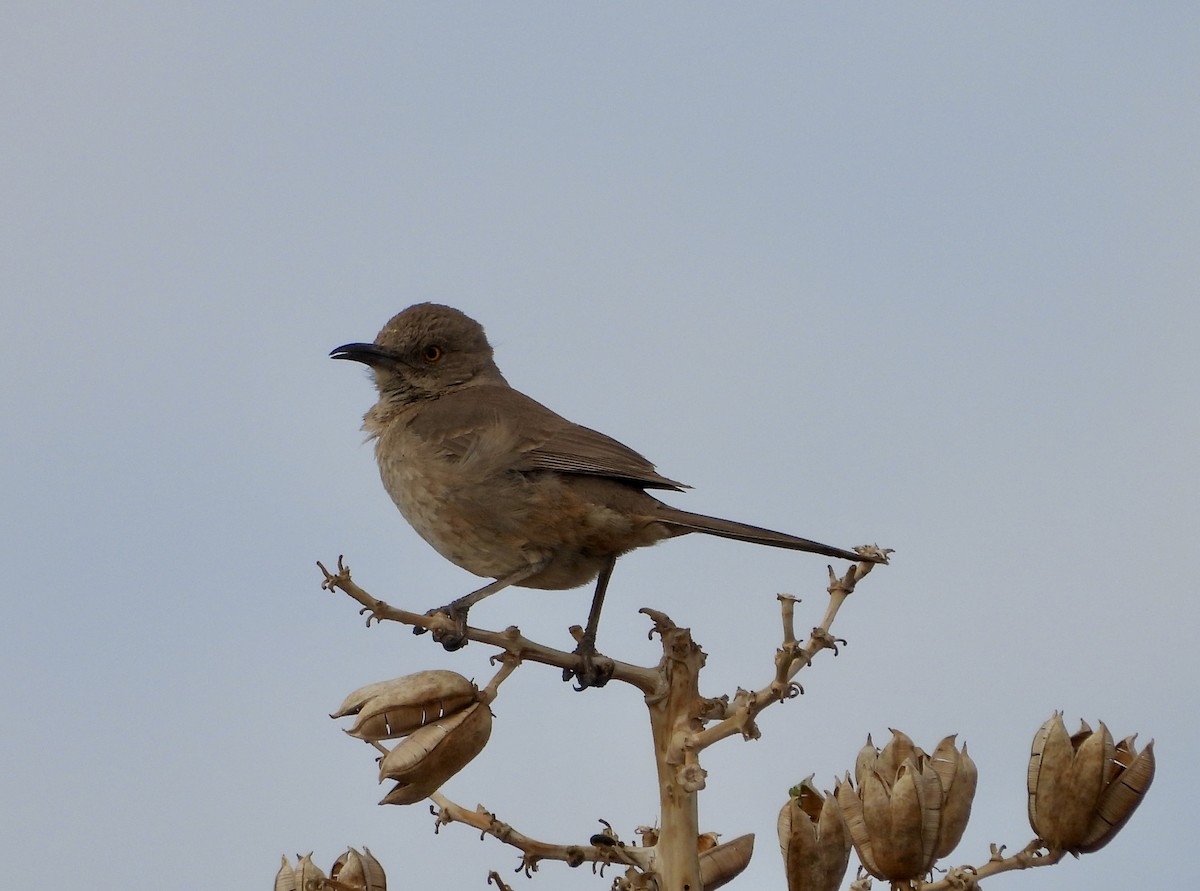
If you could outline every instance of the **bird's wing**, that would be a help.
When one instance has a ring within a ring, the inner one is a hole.
[[[451,455],[463,459],[478,453],[489,441],[514,456],[510,469],[520,472],[543,470],[605,477],[625,481],[644,488],[682,490],[685,485],[656,473],[653,464],[640,454],[616,440],[592,429],[575,424],[516,390],[503,386],[485,385],[451,393],[424,404],[412,421],[410,429],[424,439],[436,442]]]
[[[687,486],[657,473],[653,464],[640,454],[614,439],[594,430],[573,423],[556,431],[542,444],[526,453],[526,460],[530,462],[530,469],[546,469],[569,473],[596,475],[632,482],[644,488],[656,488],[680,491]]]

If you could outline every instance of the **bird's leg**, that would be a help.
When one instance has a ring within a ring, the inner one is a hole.
[[[563,670],[563,681],[569,681],[573,675],[578,681],[577,692],[590,687],[602,687],[610,680],[615,668],[612,660],[597,652],[595,642],[600,615],[608,584],[614,568],[616,560],[615,555],[605,564],[598,577],[586,627],[573,654],[579,657],[579,665],[573,669],[569,668]]]
[[[547,559],[526,566],[515,572],[497,579],[481,588],[455,600],[445,606],[427,611],[425,615],[432,616],[439,614],[447,616],[455,625],[452,629],[433,630],[433,639],[449,651],[456,651],[467,644],[467,618],[470,607],[489,596],[509,586],[517,584],[543,570],[548,563]],[[413,634],[422,634],[430,629],[419,626],[413,626]]]

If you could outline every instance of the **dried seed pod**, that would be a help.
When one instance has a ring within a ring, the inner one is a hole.
[[[350,847],[336,861],[330,871],[330,878],[355,891],[386,891],[386,877],[382,867],[365,847],[363,854]]]
[[[892,734],[891,740],[878,752],[873,769],[879,773],[889,787],[894,783],[901,767],[912,756],[925,754],[915,746],[911,738],[905,734],[893,728],[889,728]]]
[[[868,734],[867,742],[859,751],[856,757],[854,772],[854,782],[861,786],[866,776],[874,771],[880,753],[873,743],[872,735]]]
[[[651,847],[658,843],[659,831],[656,826],[651,826],[643,825],[635,828],[635,833],[641,837],[641,844],[645,847]]]
[[[1117,744],[1111,770],[1097,809],[1097,821],[1093,823],[1093,830],[1079,849],[1080,853],[1091,853],[1105,846],[1127,822],[1140,803],[1153,780],[1155,768],[1152,740],[1139,754],[1134,747],[1135,736],[1129,736]]]
[[[857,790],[848,776],[837,784],[836,797],[850,838],[865,869],[878,878],[896,882],[919,878],[929,871],[939,856],[944,856],[957,844],[966,826],[977,778],[974,765],[966,754],[955,749],[953,736],[944,739],[930,757],[904,734],[893,729],[891,741],[880,751],[875,751],[870,739],[856,759]]]
[[[476,702],[466,708],[427,724],[415,731],[383,757],[380,764],[380,779],[395,779],[398,785],[379,803],[386,804],[411,804],[426,798],[468,763],[482,750],[490,735],[492,715],[486,703]]]
[[[429,670],[365,686],[349,694],[332,717],[357,716],[355,723],[346,733],[364,740],[373,741],[403,737],[423,726],[470,704],[477,697],[477,689],[471,681],[455,672],[444,670]]]
[[[1095,732],[1084,722],[1075,736],[1068,736],[1060,713],[1056,712],[1037,732],[1032,745],[1027,780],[1029,817],[1032,828],[1048,846],[1080,854],[1098,850],[1110,841],[1137,808],[1153,780],[1155,766],[1152,741],[1141,753],[1136,753],[1131,736],[1115,746],[1111,735],[1103,722]]]
[[[369,889],[379,889],[379,891],[386,891],[386,875],[381,864],[368,848],[364,846],[360,856],[362,860]]]
[[[917,759],[911,756],[900,767],[894,784],[885,798],[878,795],[883,783],[868,783],[864,798],[864,815],[873,837],[876,860],[884,876],[892,880],[913,879],[925,874],[933,865],[940,822],[941,798],[940,782],[932,769],[918,764]]]
[[[704,891],[713,891],[730,881],[742,872],[750,861],[753,852],[754,834],[747,834],[706,850],[699,855],[699,864],[702,883]]]
[[[824,796],[811,784],[811,774],[793,792],[793,796],[781,809],[777,822],[777,829],[789,891],[835,891],[839,886],[847,869],[851,844],[839,806],[833,796]]]
[[[952,735],[941,740],[930,759],[930,764],[940,779],[943,797],[939,838],[935,855],[937,859],[948,856],[960,841],[968,822],[978,779],[976,766],[968,754],[965,742],[960,752],[955,747],[956,736]]]
[[[286,855],[283,855],[281,866],[275,877],[274,891],[299,891],[297,880],[294,869],[291,865]]]
[[[275,878],[274,891],[309,891],[309,889],[320,888],[327,876],[311,861],[311,853],[299,858],[295,867],[291,866],[286,855],[282,859],[282,865]]]

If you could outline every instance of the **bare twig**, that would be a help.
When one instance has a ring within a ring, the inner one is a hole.
[[[877,564],[861,562],[854,565],[839,579],[830,567],[829,602],[822,624],[813,628],[804,646],[798,645],[794,629],[794,610],[796,598],[779,594],[783,625],[783,641],[775,656],[775,676],[771,683],[756,691],[739,690],[726,707],[724,716],[719,722],[693,735],[689,746],[698,752],[722,739],[738,734],[747,739],[757,738],[760,734],[754,719],[768,706],[796,696],[804,691],[792,680],[802,669],[811,664],[812,658],[822,649],[832,649],[836,654],[839,641],[830,634],[829,630],[841,607],[860,581]]]
[[[645,870],[653,858],[653,849],[621,845],[558,845],[532,839],[496,819],[495,815],[480,806],[473,810],[469,810],[451,801],[439,792],[430,796],[436,807],[431,809],[435,816],[437,827],[455,822],[471,826],[522,852],[522,860],[518,870],[530,875],[537,870],[539,860],[563,861],[574,868],[588,861],[602,866],[616,863]]]
[[[915,887],[916,891],[973,891],[979,887],[978,883],[986,878],[1003,872],[1054,865],[1060,861],[1067,852],[1062,849],[1047,848],[1040,839],[1034,839],[1025,848],[1008,857],[1003,856],[1004,847],[993,844],[991,848],[991,857],[988,862],[978,867],[968,866],[952,868],[945,877],[935,882],[918,882]]]
[[[520,658],[509,652],[505,652],[492,657],[492,662],[500,662],[501,666],[488,684],[480,690],[479,700],[485,703],[492,703],[498,694],[498,686],[510,676],[520,664]]]
[[[332,591],[340,590],[362,605],[361,613],[368,614],[367,625],[372,622],[393,621],[432,631],[453,629],[453,623],[443,614],[425,615],[397,608],[372,596],[353,581],[343,557],[339,555],[336,573],[331,573],[321,562],[317,564],[324,575],[323,588]],[[562,669],[575,669],[579,664],[579,657],[575,654],[552,648],[535,642],[523,636],[515,625],[501,631],[493,631],[467,626],[466,636],[468,640],[500,648],[518,661],[529,661],[549,665]],[[657,689],[660,677],[657,670],[614,660],[615,667],[612,679],[630,684],[649,696]]]

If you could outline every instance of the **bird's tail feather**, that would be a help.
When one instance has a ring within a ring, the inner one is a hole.
[[[692,531],[774,547],[784,548],[819,554],[824,556],[857,562],[864,561],[872,562],[871,558],[856,553],[792,535],[742,523],[684,511],[663,505],[665,509],[658,519],[665,524],[683,531]]]

